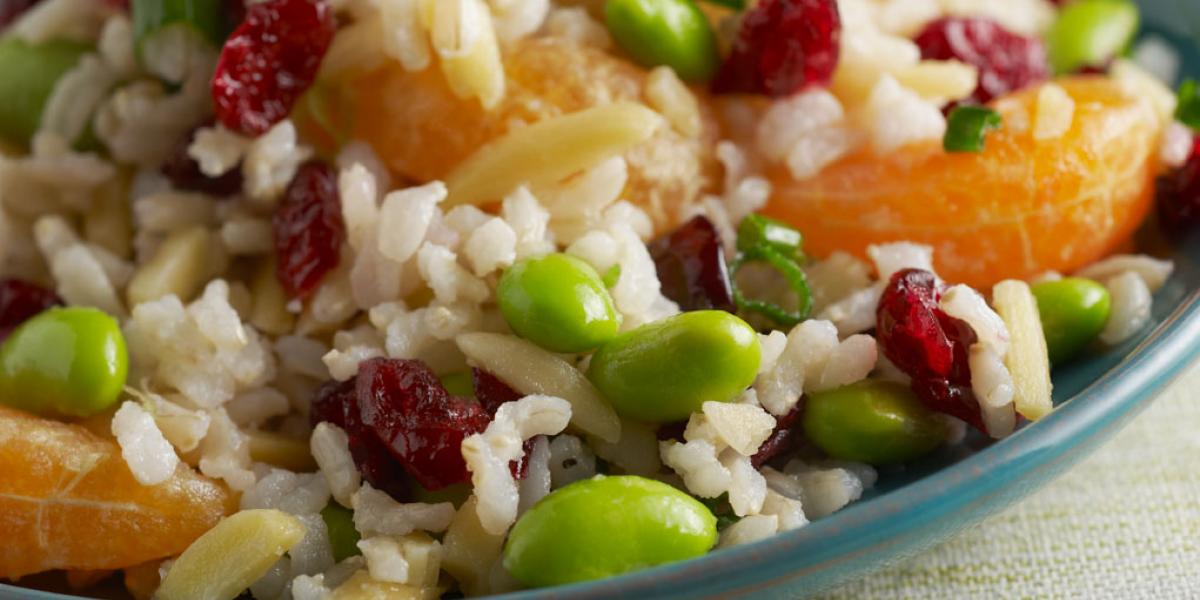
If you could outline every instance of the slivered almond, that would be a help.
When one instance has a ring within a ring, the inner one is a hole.
[[[195,541],[174,563],[166,575],[155,596],[161,600],[231,600],[264,575],[277,560],[303,538],[306,532],[304,524],[294,516],[277,510],[258,509],[242,511],[226,518]]]
[[[659,114],[642,105],[626,101],[587,109],[553,118],[511,131],[479,149],[456,168],[446,179],[449,195],[443,207],[448,208],[461,204],[478,204],[499,199],[521,185],[540,186],[559,181],[572,174],[594,166],[608,158],[619,155],[650,138],[663,121]]]
[[[492,333],[471,333],[458,336],[456,343],[471,363],[493,374],[524,395],[543,394],[562,398],[571,404],[571,423],[584,432],[614,443],[620,440],[621,432],[620,421],[615,412],[586,377],[570,363],[526,341],[512,336]]]
[[[1014,403],[1018,413],[1032,421],[1042,418],[1053,409],[1048,353],[1036,300],[1027,284],[1016,279],[999,282],[993,289],[993,306],[1007,325],[1010,336],[1010,345],[1004,361],[1011,374],[1015,390]]]

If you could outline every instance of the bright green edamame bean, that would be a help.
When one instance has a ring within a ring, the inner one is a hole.
[[[504,565],[515,578],[528,586],[543,587],[602,578],[702,555],[713,546],[717,538],[716,519],[704,505],[686,494],[666,484],[636,476],[599,476],[560,488],[544,498],[522,516],[509,534],[504,553]]]
[[[622,416],[639,421],[657,423],[685,420],[706,401],[731,401],[754,382],[761,359],[761,348],[756,331],[744,321],[728,312],[710,310],[685,313],[626,332],[602,347],[593,355],[588,372],[589,378]]]
[[[335,561],[340,562],[350,557],[362,554],[357,545],[361,537],[353,524],[353,511],[331,501],[320,513],[326,526]]]
[[[1050,361],[1055,364],[1061,364],[1077,356],[1103,331],[1111,312],[1111,295],[1104,286],[1095,281],[1079,278],[1065,278],[1060,280],[1039,283],[1032,286],[1032,291],[1037,301]]]
[[[946,436],[945,426],[925,407],[908,387],[894,382],[865,381],[830,390],[807,395],[803,418],[803,428],[807,438],[832,457],[878,465],[898,464],[917,458],[930,452],[944,441]]]
[[[604,9],[606,25],[615,40],[636,62],[648,67],[664,65],[671,67],[681,79],[694,82],[702,82],[711,79],[719,63],[715,36],[705,15],[693,0],[607,0]]]
[[[1139,27],[1139,14],[1137,6],[1127,0],[1079,0],[1065,4],[1046,37],[1050,62],[1057,74],[1073,72],[1082,67],[1099,65],[1120,53],[1131,41]]]
[[[497,298],[502,314],[515,333],[553,352],[582,352],[592,350],[616,336],[619,330],[620,320],[613,301],[600,276],[589,264],[573,256],[559,253],[521,261],[506,270],[498,283]]]
[[[89,49],[86,45],[62,41],[53,41],[35,45],[31,45],[14,36],[0,40],[0,100],[0,137],[14,144],[27,145],[40,126],[43,111],[57,81],[76,64],[82,55]]]
[[[126,344],[116,320],[101,311],[91,308],[72,307],[48,309],[19,326],[0,347],[0,401],[20,409],[42,414],[53,413],[70,416],[85,417],[101,412],[115,403],[125,384],[128,366]]]

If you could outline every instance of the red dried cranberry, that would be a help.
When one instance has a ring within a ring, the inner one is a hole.
[[[432,370],[421,361],[377,358],[360,363],[356,383],[356,394],[363,425],[374,432],[411,476],[426,489],[436,490],[468,480],[470,476],[461,452],[462,441],[469,435],[482,432],[492,420],[481,405],[450,395]]]
[[[786,414],[777,418],[776,426],[771,435],[760,446],[755,455],[751,457],[751,462],[756,469],[774,458],[786,453],[794,448],[801,434],[800,421],[805,403],[803,395],[797,405]]]
[[[712,222],[702,215],[697,215],[672,233],[651,243],[648,249],[654,260],[664,295],[678,304],[683,311],[716,309],[735,312],[729,273],[720,236]]]
[[[301,166],[285,192],[284,196],[273,217],[274,244],[277,257],[277,276],[290,298],[303,298],[315,291],[324,276],[339,265],[340,248],[345,238],[345,232],[335,170],[324,163],[313,161]]]
[[[0,340],[4,339],[9,333],[23,322],[52,307],[65,305],[63,301],[56,293],[31,282],[13,278],[0,279]]]
[[[198,192],[218,197],[226,197],[238,193],[242,188],[243,179],[241,169],[237,167],[218,177],[209,177],[202,172],[198,163],[188,154],[188,148],[194,140],[199,127],[196,127],[177,145],[161,166],[161,171],[172,183],[174,187],[183,190]]]
[[[827,86],[838,63],[840,48],[841,23],[836,0],[762,0],[745,13],[738,36],[729,55],[712,83],[714,93],[754,93],[777,97],[787,96],[802,91],[809,86]]]
[[[1050,75],[1045,46],[1041,39],[1018,35],[1007,30],[994,21],[981,18],[946,17],[932,22],[914,39],[925,59],[942,60],[955,59],[977,67],[979,71],[979,83],[972,96],[966,100],[970,103],[983,103],[1047,79]]]
[[[1157,207],[1161,224],[1166,231],[1176,236],[1200,225],[1200,136],[1194,142],[1192,154],[1184,165],[1162,176],[1157,180],[1156,191]]]
[[[375,488],[387,493],[399,501],[408,501],[411,497],[407,476],[400,464],[392,456],[388,448],[369,430],[362,423],[355,393],[355,379],[344,382],[329,381],[319,389],[309,417],[313,425],[325,421],[339,426],[347,433],[350,452],[357,468],[365,480]]]
[[[501,404],[518,401],[524,396],[490,373],[479,369],[472,369],[473,385],[475,398],[490,416],[494,417]],[[524,479],[527,473],[528,461],[536,438],[532,438],[524,442],[522,458],[518,461],[512,461],[509,466],[515,479]]]
[[[294,104],[312,84],[336,30],[336,23],[333,12],[324,0],[268,0],[248,6],[245,19],[228,38],[220,55],[212,85],[212,94],[217,118],[228,128],[250,136],[260,135],[288,116]]]
[[[943,312],[938,305],[941,293],[936,276],[928,271],[908,268],[893,275],[884,291],[877,309],[877,337],[887,358],[913,379],[912,389],[929,409],[952,415],[984,430],[978,403],[972,392],[968,350],[977,338],[970,325]]]
[[[41,0],[0,0],[0,28],[7,27],[26,11],[36,5]]]

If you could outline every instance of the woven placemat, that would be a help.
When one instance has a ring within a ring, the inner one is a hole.
[[[1135,599],[1200,598],[1200,363],[1172,385],[1144,413],[1088,459],[1029,498],[962,535],[913,560],[849,584],[826,596],[827,600],[903,598],[938,599],[989,598],[1108,598]]]

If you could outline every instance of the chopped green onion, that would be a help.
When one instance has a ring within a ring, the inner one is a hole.
[[[33,46],[14,36],[0,39],[0,138],[17,145],[26,146],[40,127],[44,109],[59,79],[77,64],[81,56],[89,50],[89,46],[65,41],[51,41]]]
[[[743,219],[738,228],[737,245],[738,250],[744,252],[760,246],[766,246],[778,252],[787,258],[800,262],[804,262],[804,256],[802,251],[803,237],[801,232],[786,223],[757,214],[751,214]]]
[[[622,271],[621,265],[618,263],[609,268],[602,276],[602,282],[606,288],[611,288],[617,285],[620,278]]]
[[[139,60],[148,71],[173,83],[181,83],[192,67],[194,54],[220,49],[224,42],[226,27],[225,9],[222,0],[132,0],[131,5],[135,46]]]
[[[710,4],[721,6],[735,10],[742,10],[745,8],[746,4],[745,0],[702,0]]]
[[[326,525],[330,546],[334,556],[334,560],[339,562],[361,554],[357,544],[361,537],[354,525],[352,511],[331,501],[320,513]]]
[[[988,131],[1002,127],[1002,116],[995,111],[984,107],[964,105],[953,108],[947,120],[947,127],[943,143],[944,149],[948,152],[983,152],[985,145],[985,138]]]
[[[1083,67],[1101,65],[1122,52],[1129,44],[1138,30],[1140,17],[1137,5],[1127,0],[1078,0],[1064,6],[1046,36],[1048,51],[1051,64],[1057,74],[1071,73]]]
[[[1188,78],[1181,85],[1178,94],[1178,106],[1176,114],[1176,118],[1181,122],[1194,129],[1200,129],[1200,87],[1195,80]]]
[[[730,268],[734,302],[740,311],[760,314],[779,325],[789,327],[794,326],[808,317],[812,307],[812,296],[806,275],[797,261],[781,253],[769,245],[760,245],[740,251]],[[797,309],[790,310],[771,302],[747,298],[737,283],[736,274],[745,266],[752,263],[764,263],[771,267],[784,277],[789,286],[797,295]]]

